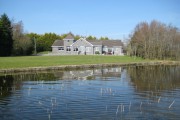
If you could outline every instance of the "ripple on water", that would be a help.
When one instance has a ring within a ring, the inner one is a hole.
[[[11,89],[7,92],[1,89],[0,93],[3,92],[3,95],[0,95],[0,117],[2,120],[6,120],[29,119],[27,120],[42,119],[46,120],[55,119],[138,119],[175,119],[180,118],[179,112],[180,110],[180,94],[179,83],[175,84],[173,81],[167,80],[172,87],[167,87],[166,83],[157,82],[157,80],[151,79],[151,83],[150,81],[145,79],[141,80],[135,73],[139,73],[138,69],[132,68],[130,70],[125,68],[121,71],[100,75],[97,73],[87,79],[71,79],[68,75],[68,79],[62,79],[57,78],[54,80],[49,80],[50,78],[46,80],[39,78],[35,80],[24,80],[17,84],[12,84]],[[153,73],[148,73],[152,76],[157,74]],[[161,67],[161,71],[157,75],[163,72]],[[173,78],[176,78],[174,74],[173,73]],[[68,72],[63,73],[69,75]],[[179,82],[179,81],[175,79],[174,81]],[[157,78],[162,78],[162,76],[158,77]],[[51,73],[52,78],[53,73]],[[133,71],[133,74],[130,73]],[[80,73],[83,75],[83,72]],[[90,70],[87,72],[91,72]],[[144,71],[140,71],[141,73]]]

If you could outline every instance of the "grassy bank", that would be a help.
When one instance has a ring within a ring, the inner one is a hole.
[[[19,68],[36,67],[56,66],[67,65],[74,65],[91,64],[96,64],[113,63],[125,63],[140,62],[144,62],[148,60],[144,60],[140,58],[138,58],[134,59],[134,58],[127,56],[97,56],[99,55],[86,56],[82,55],[84,56],[32,56],[14,57],[0,57],[0,69],[8,69]]]

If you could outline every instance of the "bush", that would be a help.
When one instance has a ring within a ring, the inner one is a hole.
[[[95,51],[95,54],[100,54],[99,51]]]

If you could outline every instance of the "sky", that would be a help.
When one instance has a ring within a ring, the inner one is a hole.
[[[76,34],[84,36],[92,35],[98,37],[105,36],[111,39],[120,39],[122,40],[128,38],[129,34],[133,33],[133,31],[136,25],[141,22],[146,22],[150,23],[152,20],[156,20],[166,24],[170,24],[180,29],[180,0],[0,0],[0,16],[5,12],[12,21],[12,18],[15,22],[22,21],[23,23],[25,32],[31,33],[31,32],[40,34],[49,33],[49,32],[58,34],[60,35],[66,33],[71,32],[76,35]]]

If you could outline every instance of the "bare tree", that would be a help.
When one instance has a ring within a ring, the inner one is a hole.
[[[23,29],[23,25],[22,21],[21,21],[17,23],[13,23],[12,28],[13,26],[13,38],[14,42],[13,47],[13,55],[24,55],[31,54],[32,52],[32,43],[31,39],[27,36],[25,34]]]
[[[134,32],[129,43],[130,43],[131,49],[131,50],[129,49],[133,55],[139,56],[148,59],[175,59],[179,58],[179,55],[174,51],[180,51],[179,48],[180,45],[179,40],[179,33],[177,28],[173,27],[170,25],[168,26],[155,20],[153,20],[150,24],[143,22],[139,23],[135,28]]]

